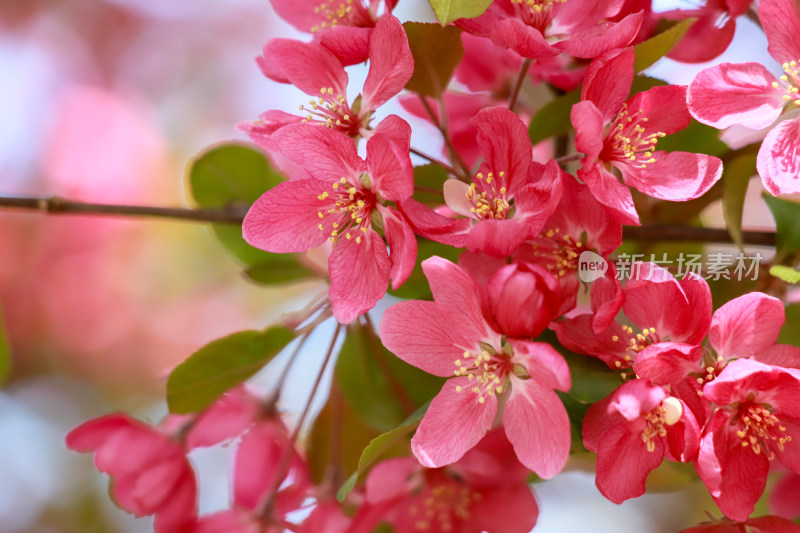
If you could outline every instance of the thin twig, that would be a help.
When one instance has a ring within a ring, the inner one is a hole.
[[[311,405],[316,394],[334,350],[342,326],[338,323],[330,343],[329,347],[313,385],[308,399],[287,444],[287,448],[282,455],[272,486],[262,504],[255,513],[265,523],[269,523],[272,518],[272,512],[276,496],[279,488],[287,474],[291,458],[294,451],[294,447],[303,424],[310,410]]]
[[[654,241],[697,242],[734,243],[727,229],[721,228],[705,228],[676,225],[652,225],[650,226],[626,226],[623,230],[623,239]],[[742,231],[742,242],[749,245],[776,246],[775,233],[770,231]]]
[[[532,59],[525,59],[522,65],[520,73],[512,91],[509,102],[509,110],[513,112],[522,86],[529,69],[532,63]]]
[[[456,177],[460,177],[459,175],[453,167],[442,161],[413,148],[410,148],[410,152],[430,162],[438,165],[443,167],[447,172]]]
[[[11,208],[37,211],[49,214],[73,214],[96,215],[135,216],[155,217],[210,222],[241,224],[247,211],[247,208],[215,209],[203,209],[167,207],[89,203],[69,200],[56,196],[48,197],[0,197],[0,208]]]
[[[455,160],[463,173],[458,175],[461,180],[466,182],[470,182],[470,172],[466,165],[451,142],[447,126],[446,110],[443,103],[440,103],[440,112],[438,117],[425,97],[421,95],[419,97],[422,105],[430,119],[440,132],[442,136],[451,158]]]
[[[197,209],[84,203],[71,201],[55,197],[31,198],[0,197],[0,209],[5,207],[51,214],[130,216],[149,216],[182,220],[236,224],[241,224],[245,213],[245,209]],[[641,240],[702,242],[733,243],[727,229],[705,228],[676,225],[651,225],[636,227],[625,227],[623,234],[624,239]],[[743,243],[750,245],[775,246],[775,233],[770,231],[743,231]]]
[[[578,153],[569,154],[555,159],[558,164],[562,164],[579,160],[583,157],[583,154]]]

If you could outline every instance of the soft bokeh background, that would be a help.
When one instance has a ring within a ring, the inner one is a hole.
[[[47,217],[25,212],[0,212],[0,308],[14,359],[13,373],[0,394],[0,533],[142,532],[151,530],[150,519],[135,520],[115,508],[108,498],[105,478],[93,470],[89,458],[65,450],[64,433],[87,418],[122,408],[154,422],[165,412],[162,387],[169,369],[210,340],[240,329],[264,327],[286,310],[297,308],[323,287],[318,283],[303,283],[276,290],[257,287],[242,279],[239,266],[217,245],[207,227],[197,223],[74,216]],[[265,0],[0,0],[0,195],[60,195],[74,200],[155,205],[187,205],[183,171],[188,159],[210,143],[244,138],[233,126],[269,108],[293,110],[307,98],[298,92],[264,80],[252,60],[270,36],[297,36],[277,18]],[[571,471],[536,488],[542,508],[538,532],[670,532],[702,520],[704,509],[715,510],[701,485],[679,493],[654,494],[619,507],[602,499],[578,460]],[[202,452],[193,457],[201,472],[201,511],[221,510],[227,503],[227,458],[224,452]],[[309,389],[305,369],[315,368],[331,331],[322,330],[292,375],[284,408],[297,411]],[[764,60],[765,42],[750,22],[742,19],[733,49],[722,60]],[[758,196],[759,182],[755,180],[745,219],[749,226],[769,226],[771,220]],[[701,67],[667,63],[658,65],[652,74],[686,84]],[[402,0],[396,14],[403,20],[431,17],[424,0]],[[666,472],[656,485],[668,490],[681,481],[681,472]],[[720,224],[719,207],[711,206],[707,220]],[[256,380],[260,387],[269,387],[272,369]],[[675,3],[659,2],[661,10]]]

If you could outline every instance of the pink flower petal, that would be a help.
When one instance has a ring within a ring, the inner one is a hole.
[[[769,511],[773,514],[790,519],[800,516],[800,475],[793,473],[787,473],[773,485],[767,503]]]
[[[587,168],[582,160],[582,168],[578,170],[578,176],[587,186],[597,200],[606,207],[611,217],[623,224],[634,225],[640,225],[639,218],[629,189],[624,185],[620,183],[616,176],[605,170],[600,163],[594,162]]]
[[[571,110],[570,117],[571,122],[575,130],[575,149],[579,152],[586,154],[588,161],[593,161],[598,158],[603,149],[604,123],[602,115],[593,102],[588,100],[584,100],[574,105]]]
[[[490,256],[498,258],[508,257],[528,238],[532,236],[531,228],[525,221],[516,217],[511,219],[501,220],[488,219],[480,221],[473,226],[468,236],[466,244],[467,249],[472,252],[482,252]]]
[[[471,391],[475,382],[464,376],[447,380],[439,394],[433,399],[411,442],[412,450],[420,463],[429,468],[434,468],[454,463],[479,442],[490,428],[497,410],[497,400],[494,394],[488,395],[484,403],[479,403],[478,396]],[[461,392],[457,392],[457,387],[461,387]]]
[[[271,138],[282,154],[305,169],[312,177],[325,182],[337,181],[341,177],[354,178],[360,176],[364,168],[364,163],[358,156],[352,139],[332,129],[306,123],[286,126],[274,133]]]
[[[643,349],[637,356],[633,366],[634,370],[639,377],[645,378],[656,384],[666,386],[675,384],[687,378],[690,373],[695,373],[701,371],[702,355],[701,346],[668,342],[661,342]]]
[[[487,289],[489,304],[495,322],[499,327],[498,331],[509,336],[519,338],[531,338],[539,335],[556,315],[560,305],[560,291],[558,282],[545,268],[527,263],[518,263],[505,266],[499,270],[488,280]]]
[[[754,358],[758,361],[768,365],[789,368],[800,369],[800,348],[792,345],[776,344],[754,353]]]
[[[800,59],[800,44],[797,39],[800,34],[800,10],[794,0],[761,0],[758,7],[758,15],[768,41],[768,53],[779,63]]]
[[[665,448],[663,440],[657,437],[653,439],[655,448],[652,452],[648,451],[639,433],[631,432],[624,424],[619,424],[612,427],[604,436],[600,443],[596,472],[596,484],[601,493],[614,503],[621,503],[626,500],[640,496],[646,492],[645,482],[647,475],[662,462]]]
[[[512,390],[503,414],[503,421],[508,439],[513,445],[520,462],[544,479],[552,478],[562,469],[569,455],[570,443],[570,427],[567,412],[557,395],[552,390],[543,385],[534,377],[524,380],[511,376]]]
[[[605,124],[610,121],[617,114],[628,97],[634,74],[633,64],[635,57],[632,47],[619,50],[612,50],[594,59],[587,69],[581,94],[581,101],[591,101],[599,111]]]
[[[415,487],[410,478],[415,473],[421,471],[420,465],[413,457],[398,457],[385,460],[377,464],[370,472],[365,482],[366,500],[372,504],[404,497],[411,494]]]
[[[625,288],[625,301],[623,309],[627,317],[641,329],[655,328],[656,334],[662,339],[669,337],[673,342],[682,342],[686,331],[691,329],[691,318],[686,297],[677,280],[666,270],[652,263],[635,262],[631,271],[631,277]]]
[[[414,63],[405,32],[398,19],[388,13],[379,20],[370,39],[369,50],[370,67],[363,89],[363,109],[368,110],[376,109],[402,90],[414,72]]]
[[[390,249],[390,257],[392,264],[390,275],[393,289],[400,287],[408,278],[416,264],[417,252],[417,241],[412,229],[401,215],[391,208],[378,205],[378,210],[382,214],[384,222],[384,234]]]
[[[80,452],[91,452],[95,451],[105,444],[109,438],[121,430],[142,424],[134,420],[126,414],[120,413],[114,413],[97,418],[85,422],[68,433],[66,437],[66,445],[69,449]]]
[[[478,145],[490,172],[494,172],[495,178],[505,184],[509,196],[513,196],[518,188],[523,186],[528,176],[528,171],[532,160],[530,140],[527,128],[517,115],[505,107],[494,107],[481,110],[471,121],[477,130]],[[500,171],[505,173],[504,179],[499,176]]]
[[[415,232],[431,240],[459,248],[465,247],[469,232],[473,226],[472,221],[468,219],[455,219],[446,217],[437,213],[424,204],[411,199],[398,203],[399,210],[407,217]]]
[[[388,308],[384,313],[379,326],[381,340],[388,349],[402,360],[431,374],[443,377],[452,376],[456,367],[454,362],[463,356],[466,339],[456,331],[469,331],[468,327],[451,327],[453,317],[443,313],[441,308],[433,302],[419,301],[408,301],[396,304]]]
[[[607,22],[602,24],[598,24],[589,30],[574,34],[574,37],[555,43],[553,47],[564,53],[581,58],[594,58],[610,50],[623,48],[630,44],[638,34],[644,19],[644,13],[640,12],[631,14],[616,23]]]
[[[483,317],[479,290],[474,280],[459,266],[441,257],[435,256],[422,262],[422,268],[428,280],[434,300],[441,310],[449,316],[448,320],[452,323],[452,327],[473,335],[471,338],[487,341],[498,335],[491,330]]]
[[[495,31],[492,34],[492,40],[499,46],[504,46],[512,49],[523,57],[533,59],[539,59],[553,57],[558,55],[560,52],[549,44],[538,30],[524,24],[521,20],[514,18],[504,18],[496,23]]]
[[[753,292],[727,302],[713,314],[709,336],[709,341],[721,357],[726,360],[735,357],[757,356],[757,354],[775,343],[785,320],[785,313],[783,305],[780,300],[762,293]]]
[[[692,314],[692,319],[689,325],[690,331],[686,332],[686,337],[681,341],[692,344],[700,344],[708,333],[711,324],[713,308],[711,292],[708,283],[701,277],[691,272],[678,282],[685,295]]]
[[[320,43],[334,54],[344,66],[354,65],[368,60],[370,39],[373,32],[373,28],[366,28],[342,25],[330,28],[320,36]]]
[[[472,505],[470,512],[469,525],[477,531],[490,531],[494,533],[529,533],[538,520],[539,510],[537,503],[531,488],[522,483],[501,489],[480,492],[483,497]],[[501,512],[503,519],[497,519]]]
[[[325,16],[315,11],[315,5],[311,2],[299,2],[295,0],[270,0],[271,5],[280,18],[288,22],[297,29],[304,32],[309,32],[312,27],[319,24]]]
[[[174,488],[166,504],[157,511],[154,523],[154,533],[176,533],[185,531],[186,526],[194,521],[197,511],[197,491],[196,482],[193,475],[186,475]]]
[[[360,315],[374,307],[378,300],[384,296],[388,287],[391,264],[384,241],[375,231],[370,229],[367,233],[363,234],[361,242],[357,242],[355,237],[349,240],[341,237],[336,244],[328,262],[328,269],[331,282],[329,296],[335,318],[342,324],[349,324]]]
[[[645,169],[630,165],[619,165],[625,183],[652,197],[673,201],[685,201],[697,198],[706,193],[720,178],[722,174],[722,163],[720,159],[712,156],[687,152],[658,152],[653,152],[653,157],[657,162],[647,165]]]
[[[332,230],[332,223],[336,221],[334,217],[319,218],[319,213],[326,213],[336,199],[319,199],[320,194],[329,187],[316,179],[284,182],[263,194],[251,207],[244,219],[242,230],[244,239],[253,246],[267,251],[279,253],[299,252],[316,247],[324,243]],[[323,230],[318,229],[319,224],[323,224]]]
[[[408,141],[411,131],[410,126],[406,125],[406,142],[401,144],[389,137],[381,134],[373,135],[367,143],[366,165],[372,184],[372,190],[379,193],[383,198],[392,201],[401,201],[409,199],[412,195],[414,190],[413,169],[409,155]]]
[[[687,101],[690,113],[696,120],[720,129],[736,124],[756,130],[766,128],[776,120],[781,113],[785,103],[782,97],[783,90],[773,88],[772,83],[776,82],[775,78],[768,70],[758,63],[747,63],[739,64],[723,63],[706,69],[697,74],[689,86],[687,93]]]
[[[687,127],[691,121],[691,117],[686,102],[687,87],[678,85],[671,85],[667,86],[657,86],[643,92],[637,93],[627,101],[628,111],[631,115],[641,109],[642,115],[648,119],[645,125],[647,133],[659,132],[668,135],[679,131]]]
[[[512,339],[507,340],[514,349],[513,362],[521,364],[526,368],[530,375],[534,377],[538,383],[552,389],[557,389],[563,392],[568,392],[571,387],[571,378],[568,366],[563,356],[550,345],[542,342],[534,342]]]
[[[321,90],[331,88],[334,95],[345,95],[348,82],[348,77],[342,65],[334,54],[318,43],[306,43],[291,39],[272,39],[264,46],[262,55],[259,59],[259,64],[266,75],[272,72],[279,74],[279,78],[284,78],[307,94],[316,97],[320,96]]]
[[[351,520],[334,501],[326,501],[318,504],[307,518],[303,522],[297,533],[348,533]]]
[[[782,121],[768,133],[763,142],[757,156],[757,169],[765,187],[771,194],[776,195],[800,192],[800,120],[796,119]]]

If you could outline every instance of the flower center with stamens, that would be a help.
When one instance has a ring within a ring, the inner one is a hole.
[[[409,513],[413,519],[414,527],[417,531],[456,531],[458,523],[467,520],[471,517],[470,507],[482,498],[481,494],[465,486],[453,479],[443,475],[438,471],[434,471],[428,478],[428,486],[419,496],[422,504],[415,504],[409,507]]]
[[[324,191],[318,196],[319,200],[325,202],[327,206],[322,210],[318,211],[318,218],[323,219],[329,216],[334,218],[329,238],[330,242],[335,242],[342,234],[347,240],[355,239],[356,243],[361,243],[363,235],[367,233],[371,227],[371,213],[378,200],[375,194],[369,189],[354,185],[343,176],[339,181],[332,183],[332,192]],[[321,222],[318,227],[321,231],[326,232],[325,225]]]
[[[773,88],[778,89],[782,87],[786,94],[783,95],[783,99],[788,103],[790,102],[796,105],[800,105],[800,77],[800,73],[797,69],[798,65],[797,61],[793,60],[782,65],[785,74],[779,77],[780,82],[776,81],[771,83]]]
[[[791,436],[786,434],[786,427],[782,425],[774,414],[762,406],[750,403],[739,405],[739,414],[738,418],[739,428],[736,434],[740,438],[742,447],[750,447],[756,455],[764,451],[770,461],[774,458],[774,452],[770,449],[773,445],[781,452],[784,448],[785,444],[791,441]],[[736,416],[731,420],[736,423]]]
[[[553,9],[560,4],[565,4],[567,0],[511,0],[511,3],[516,5],[519,18],[528,25],[540,30],[543,33],[548,26],[553,16]]]
[[[676,423],[680,418],[682,414],[682,406],[677,398],[668,397],[663,400],[661,404],[649,412],[643,415],[645,426],[641,434],[642,441],[645,443],[648,452],[654,452],[656,444],[654,440],[657,436],[661,438],[666,437],[667,431],[667,427]]]
[[[622,331],[626,334],[624,338],[614,334],[611,338],[613,343],[622,342],[625,346],[626,354],[623,361],[616,360],[614,364],[618,369],[624,365],[626,369],[630,367],[637,354],[646,348],[654,344],[662,342],[654,327],[644,328],[641,333],[635,334],[633,328],[627,325],[622,325]]]
[[[494,173],[490,172],[484,177],[483,173],[478,173],[475,177],[477,181],[472,183],[467,190],[466,197],[471,206],[469,210],[473,217],[479,220],[492,219],[502,220],[506,218],[511,207],[510,199],[506,198],[507,188],[502,183],[505,174],[502,170],[495,179]]]
[[[304,105],[299,106],[300,111],[307,113],[302,122],[321,122],[331,129],[335,129],[345,134],[353,137],[358,135],[361,126],[360,119],[350,108],[345,96],[341,94],[334,95],[334,89],[330,87],[320,89],[321,96],[315,100],[310,100],[308,106]]]
[[[551,228],[542,232],[534,242],[533,251],[536,256],[545,259],[544,265],[547,270],[557,278],[577,272],[580,253],[585,249],[582,242],[576,240],[568,234],[562,233],[559,228]]]
[[[645,126],[649,118],[644,117],[642,109],[632,114],[628,111],[627,104],[623,104],[622,111],[618,114],[607,133],[604,143],[604,148],[600,158],[606,161],[616,161],[644,168],[656,162],[653,153],[660,138],[665,136],[664,132],[647,133]]]
[[[324,0],[314,8],[314,13],[324,18],[324,20],[318,24],[313,26],[309,29],[311,33],[315,33],[319,31],[332,28],[340,24],[350,26],[369,26],[370,20],[369,15],[360,3],[354,5],[354,0]]]
[[[456,386],[456,392],[468,391],[476,394],[478,403],[485,403],[486,399],[494,394],[503,394],[505,379],[514,368],[510,356],[504,353],[498,353],[494,350],[483,346],[480,352],[465,351],[462,359],[457,359],[455,363],[454,376],[466,376],[475,384],[470,387]]]

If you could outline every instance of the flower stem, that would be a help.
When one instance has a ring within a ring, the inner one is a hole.
[[[255,513],[263,523],[270,523],[275,497],[287,473],[296,442],[302,427],[310,411],[310,407],[317,392],[325,371],[331,358],[342,326],[338,323],[330,343],[329,347],[313,385],[308,399],[292,433],[280,461],[273,484],[264,500]]]
[[[509,102],[509,110],[513,112],[517,102],[518,97],[526,76],[530,67],[532,63],[532,59],[525,59],[522,65],[519,76],[512,91]]]

